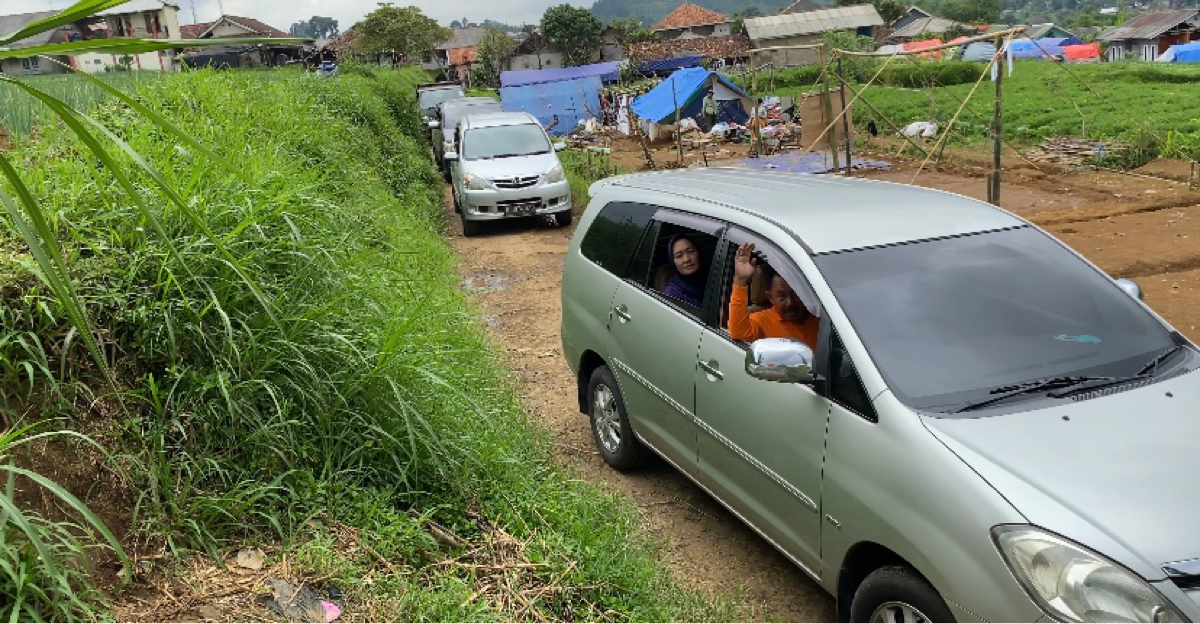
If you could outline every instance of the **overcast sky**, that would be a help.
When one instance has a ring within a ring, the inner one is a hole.
[[[338,20],[340,28],[347,29],[378,5],[378,0],[221,0],[226,14],[252,17],[285,31],[293,23],[317,15],[333,17]],[[427,15],[447,26],[451,20],[466,18],[474,23],[490,19],[512,24],[537,23],[546,8],[565,2],[578,6],[590,7],[592,0],[394,0],[394,5],[401,6],[416,5]],[[174,0],[180,7],[179,17],[182,24],[212,21],[222,14],[218,0]],[[0,15],[66,8],[75,0],[0,0]]]

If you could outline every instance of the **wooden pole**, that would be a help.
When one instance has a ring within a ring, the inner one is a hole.
[[[671,77],[671,84],[673,104],[675,108],[675,133],[678,161],[682,166],[683,156],[680,123],[680,111],[678,105],[675,84],[675,74],[673,73]]]
[[[751,115],[751,136],[754,146],[756,156],[762,157],[762,144],[760,122],[758,115],[760,101],[757,89],[757,68],[755,64],[756,60],[753,50],[750,54],[751,74],[751,92],[753,108]]]
[[[849,105],[846,95],[846,82],[842,62],[842,56],[839,54],[837,58],[837,69],[840,86],[840,94],[842,105],[842,120],[845,144],[846,161],[845,164],[845,176],[849,177],[851,174],[851,166],[852,160],[849,118],[850,112],[847,110]]]
[[[836,127],[833,123],[832,105],[830,95],[831,87],[830,87],[825,55],[825,50],[823,47],[819,49],[819,61],[822,67],[822,85],[823,123],[828,129],[828,135],[829,147],[832,157],[834,171],[839,170],[838,144],[835,137],[836,131]]]
[[[993,126],[993,169],[991,179],[991,203],[1000,206],[1001,158],[1002,134],[1002,88],[1004,73],[1004,67],[997,67],[996,73]],[[1000,40],[996,39],[997,54],[1001,54],[1001,47]]]

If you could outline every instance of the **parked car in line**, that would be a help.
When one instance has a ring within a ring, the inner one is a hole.
[[[437,106],[441,103],[450,99],[465,97],[462,85],[455,81],[418,84],[415,89],[422,122],[426,124],[436,118]]]
[[[503,110],[500,103],[494,99],[486,97],[464,97],[447,100],[438,105],[436,118],[427,123],[430,129],[435,161],[447,181],[450,179],[449,167],[442,156],[448,151],[454,151],[458,148],[453,145],[454,131],[460,119],[471,113],[499,112]]]
[[[988,204],[944,192],[875,181],[741,170],[703,169],[618,176],[597,182],[566,255],[562,286],[562,345],[601,456],[616,470],[633,470],[647,449],[663,457],[741,518],[835,597],[840,617],[856,621],[1019,621],[1160,622],[1200,621],[1200,503],[1191,478],[1200,432],[1200,361],[1195,346],[1143,304],[1136,283],[1114,279],[1030,222]],[[770,336],[769,321],[788,332],[812,325],[812,342]],[[746,332],[746,317],[764,338],[748,343],[733,339],[731,331]],[[670,286],[683,275],[696,293],[690,304]]]
[[[453,142],[461,151],[446,153],[444,157],[450,166],[452,191],[455,209],[460,213],[465,237],[480,234],[487,221],[521,217],[550,216],[558,226],[568,226],[572,220],[571,195],[564,168],[556,153],[566,146],[561,143],[553,143],[535,117],[525,112],[500,112],[472,113],[458,121]]]

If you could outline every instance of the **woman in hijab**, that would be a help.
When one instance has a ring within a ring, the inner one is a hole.
[[[699,251],[691,237],[685,233],[673,237],[668,241],[667,250],[675,268],[675,274],[662,292],[667,296],[698,308],[702,306],[704,295],[706,272],[702,270],[703,265]]]

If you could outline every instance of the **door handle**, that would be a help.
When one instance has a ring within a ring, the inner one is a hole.
[[[632,321],[632,317],[629,313],[626,306],[624,304],[620,304],[613,308],[613,313],[618,317],[621,322],[628,322]]]
[[[708,374],[718,380],[722,380],[724,375],[720,371],[715,360],[709,362],[699,361],[698,366]]]

